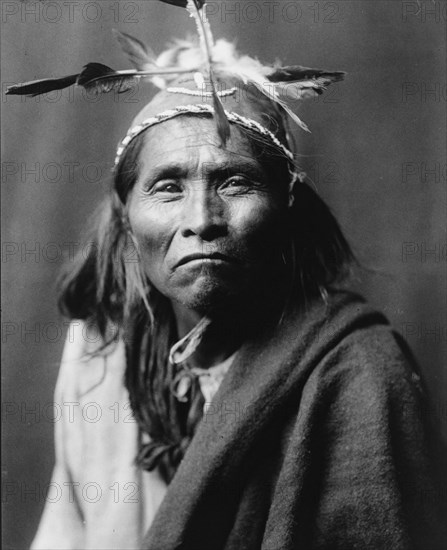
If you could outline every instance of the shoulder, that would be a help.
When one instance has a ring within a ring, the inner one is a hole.
[[[74,319],[70,323],[66,337],[56,390],[59,395],[77,400],[92,387],[98,384],[106,374],[111,374],[119,380],[123,378],[126,366],[124,344],[121,340],[107,344],[101,336],[99,331],[95,325],[86,321]]]
[[[327,316],[318,337],[327,342],[324,353],[309,378],[311,385],[317,385],[321,391],[327,391],[331,396],[335,393],[350,392],[360,398],[372,399],[379,395],[383,401],[414,399],[420,399],[422,391],[420,379],[415,361],[408,347],[401,336],[395,331],[384,316],[372,308],[361,298],[355,295],[345,294],[332,297],[327,309]]]
[[[389,405],[399,402],[403,405],[407,401],[419,401],[422,396],[421,381],[411,357],[402,345],[398,336],[391,327],[386,325],[366,327],[356,330],[349,334],[329,353],[321,367],[320,374],[325,381],[326,386],[341,392],[350,392],[354,395],[372,402],[376,400]]]

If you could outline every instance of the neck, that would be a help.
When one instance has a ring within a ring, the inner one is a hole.
[[[175,302],[171,302],[172,310],[173,310],[177,328],[177,331],[179,339],[184,337],[194,328],[203,316],[198,312],[194,310],[186,308],[186,307],[180,304]]]
[[[238,350],[245,341],[266,328],[271,323],[279,322],[284,311],[285,297],[280,285],[277,289],[277,296],[271,292],[260,294],[249,301],[242,300],[237,303],[233,302],[231,306],[208,313],[207,317],[212,321],[207,329],[201,342],[190,361],[193,366],[206,369],[223,361]],[[178,338],[182,338],[192,330],[204,316],[203,312],[189,309],[179,303],[172,303],[172,308],[176,321]]]
[[[223,361],[235,352],[241,344],[241,337],[240,330],[234,330],[239,323],[235,322],[235,315],[237,317],[237,313],[232,311],[221,311],[209,316],[212,322],[208,328],[199,346],[190,359],[193,366],[205,369],[215,365]],[[172,303],[172,307],[177,325],[178,338],[182,338],[192,330],[202,318],[204,315],[196,311],[188,309],[181,305],[176,303]]]

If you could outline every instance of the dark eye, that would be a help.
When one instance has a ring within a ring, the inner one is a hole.
[[[234,191],[249,189],[252,185],[252,183],[247,177],[238,175],[239,176],[233,176],[227,179],[221,186],[222,190]]]
[[[157,182],[152,188],[151,191],[153,193],[159,193],[176,194],[182,191],[181,187],[178,183],[174,181],[165,180]]]

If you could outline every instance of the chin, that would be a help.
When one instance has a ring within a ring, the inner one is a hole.
[[[189,287],[183,288],[182,291],[172,298],[187,308],[205,313],[211,310],[231,306],[231,303],[240,298],[244,294],[242,289],[226,284],[222,281],[208,280],[197,281]]]

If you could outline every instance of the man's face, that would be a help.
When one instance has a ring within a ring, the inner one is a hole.
[[[195,310],[205,310],[250,295],[277,265],[281,257],[281,245],[287,202],[286,184],[268,178],[261,159],[257,159],[247,138],[232,124],[231,137],[225,148],[220,147],[213,120],[180,117],[165,122],[146,131],[138,165],[138,178],[128,200],[130,224],[140,248],[145,273],[159,292],[173,301]]]

